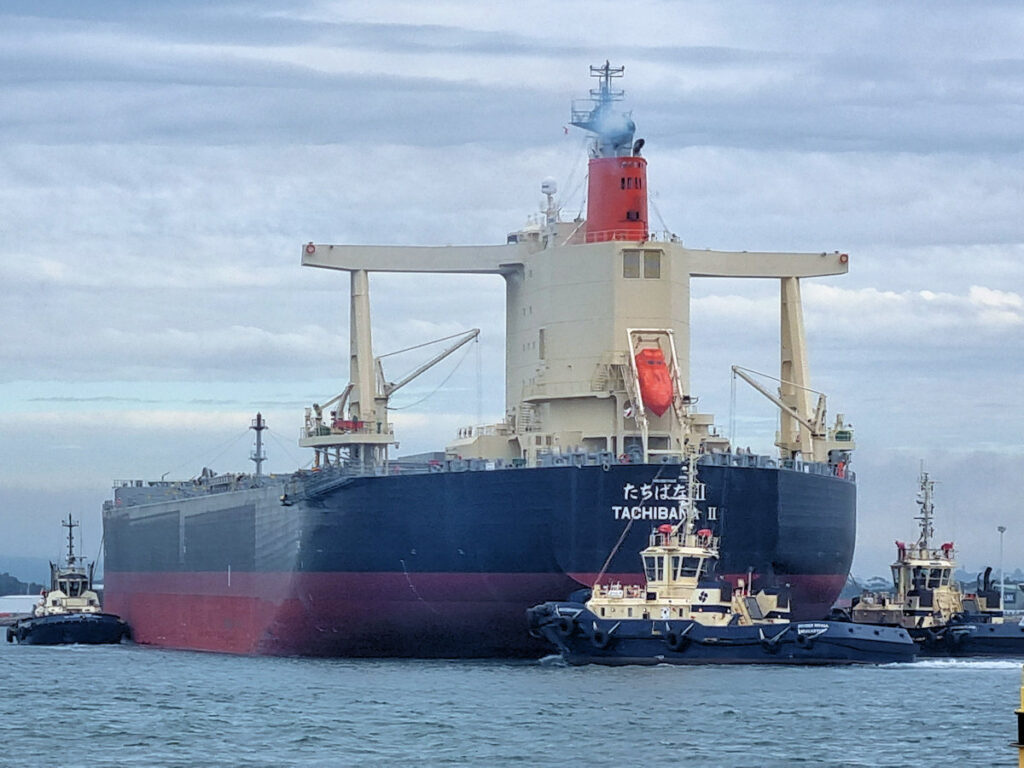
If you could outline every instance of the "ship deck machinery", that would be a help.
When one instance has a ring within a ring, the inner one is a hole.
[[[134,626],[137,641],[245,652],[441,656],[533,654],[543,649],[521,629],[525,608],[598,581],[636,581],[636,552],[643,548],[652,523],[678,521],[679,469],[686,447],[698,444],[708,500],[706,523],[722,538],[722,574],[755,587],[790,584],[794,619],[822,617],[845,583],[854,547],[856,492],[853,472],[844,471],[854,445],[841,417],[827,430],[823,402],[812,412],[800,295],[801,279],[846,273],[849,259],[839,252],[776,253],[691,250],[674,238],[653,236],[647,223],[646,166],[629,117],[615,112],[611,81],[622,69],[591,68],[601,83],[585,106],[573,105],[572,123],[592,133],[587,221],[560,222],[553,184],[544,183],[548,201],[545,220],[510,234],[503,245],[424,247],[305,244],[302,265],[350,272],[350,382],[330,403],[335,415],[325,422],[322,404],[309,409],[300,444],[316,451],[316,470],[282,478],[227,478],[228,491],[212,492],[222,475],[183,484],[123,483],[106,509],[107,589],[111,605]],[[372,349],[369,294],[370,272],[500,274],[506,285],[506,416],[500,423],[463,430],[437,461],[411,462],[391,457],[396,444],[386,405],[394,386],[385,381]],[[690,281],[694,277],[750,277],[780,281],[781,362],[778,394],[763,391],[781,407],[780,458],[734,453],[714,429],[712,415],[697,413],[689,386]],[[638,369],[653,351],[663,362],[672,387],[667,407],[652,407]],[[147,608],[152,593],[172,598]]]

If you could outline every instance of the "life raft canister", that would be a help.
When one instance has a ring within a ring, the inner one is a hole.
[[[671,379],[662,350],[655,348],[646,348],[639,351],[635,358],[642,400],[645,406],[659,417],[672,405],[673,391]]]

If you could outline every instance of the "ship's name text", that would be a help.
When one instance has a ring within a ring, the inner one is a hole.
[[[611,508],[617,520],[680,520],[682,517],[678,506],[625,506],[613,505]]]

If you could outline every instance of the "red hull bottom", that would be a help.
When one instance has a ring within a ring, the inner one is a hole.
[[[245,654],[356,657],[389,656],[435,658],[538,656],[546,652],[546,644],[527,635],[525,610],[538,602],[537,595],[565,596],[580,586],[563,574],[243,573],[225,573],[106,573],[106,606],[129,622],[135,642],[165,647]]]
[[[561,574],[283,573],[106,573],[106,607],[129,623],[135,642],[163,647],[244,654],[342,657],[482,658],[503,657],[538,657],[550,651],[546,643],[528,636],[525,609],[549,599],[563,599],[583,584],[592,584],[594,575],[576,574],[577,580]],[[815,594],[833,596],[844,581],[842,575],[801,576],[788,581],[804,597],[803,618],[821,618],[831,605],[814,603]],[[605,574],[603,581],[636,582],[636,574]]]

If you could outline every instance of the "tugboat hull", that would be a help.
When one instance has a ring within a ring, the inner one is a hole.
[[[607,666],[668,664],[681,665],[716,664],[793,664],[802,665],[879,664],[915,661],[918,648],[905,630],[891,627],[872,627],[832,621],[794,622],[740,626],[706,626],[692,620],[635,619],[618,621],[599,618],[581,603],[549,602],[530,609],[527,613],[531,634],[548,640],[570,665],[598,664]]]
[[[910,634],[920,647],[920,655],[927,657],[971,657],[982,656],[1005,657],[1024,657],[1024,625],[1017,623],[966,622],[951,624],[940,628],[920,629],[909,629]]]
[[[117,644],[128,637],[128,625],[116,615],[98,613],[85,613],[81,614],[54,615],[24,619],[7,629],[7,641],[28,645],[101,644]]]

